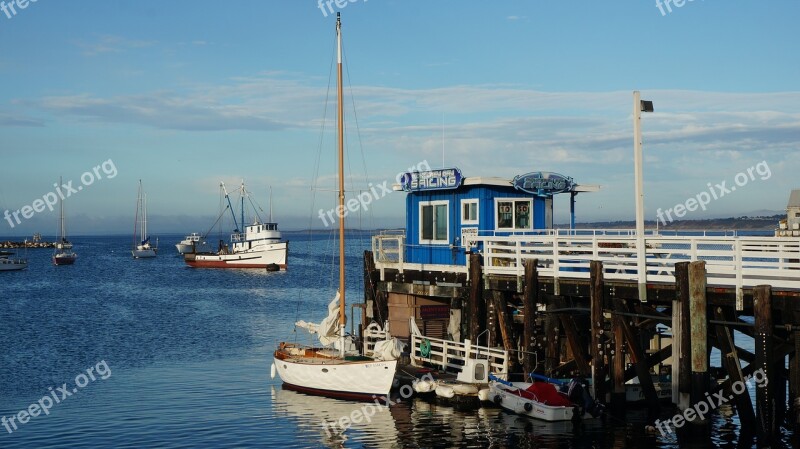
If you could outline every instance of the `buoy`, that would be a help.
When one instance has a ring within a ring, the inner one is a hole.
[[[483,388],[478,391],[478,396],[479,400],[484,401],[489,401],[490,399],[490,389],[488,388]]]
[[[527,402],[524,405],[524,409],[526,412],[530,412],[532,409],[533,408],[531,403]]]
[[[422,380],[413,383],[414,391],[420,394],[429,393],[435,390],[438,385],[436,381]]]
[[[274,363],[271,366],[271,378],[274,379],[276,374],[276,367]]]
[[[460,395],[477,395],[478,391],[477,386],[468,384],[456,384],[451,386],[455,394]]]
[[[275,272],[280,270],[280,266],[277,264],[273,264],[268,264],[266,267],[266,271],[271,272]]]
[[[438,397],[448,398],[446,399],[452,398],[456,394],[455,393],[452,387],[448,385],[440,385],[436,387],[435,392]]]

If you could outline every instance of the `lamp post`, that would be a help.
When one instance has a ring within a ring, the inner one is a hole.
[[[641,100],[639,91],[633,91],[634,148],[635,178],[636,214],[637,258],[637,266],[639,298],[641,302],[647,302],[646,282],[647,284],[644,218],[643,170],[642,168],[643,162],[642,149],[641,112],[654,112],[653,101],[645,101]]]

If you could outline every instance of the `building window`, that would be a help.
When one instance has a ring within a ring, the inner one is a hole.
[[[449,201],[435,201],[420,203],[420,243],[425,244],[448,244],[449,240],[448,236],[449,230]]]
[[[499,230],[530,230],[532,227],[532,204],[531,200],[497,200],[497,221],[496,228]]]
[[[478,200],[474,199],[468,200],[461,200],[461,225],[468,225],[479,224],[478,211]]]

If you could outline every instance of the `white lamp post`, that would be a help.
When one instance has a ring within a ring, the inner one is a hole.
[[[646,285],[647,281],[646,266],[646,257],[644,219],[643,169],[641,118],[641,112],[653,112],[654,110],[652,101],[642,101],[640,98],[640,91],[633,91],[634,146],[635,180],[636,214],[637,254],[637,265],[639,298],[641,302],[647,302],[647,296]]]

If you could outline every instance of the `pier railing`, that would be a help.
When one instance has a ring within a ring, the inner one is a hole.
[[[411,334],[411,365],[418,366],[427,363],[438,366],[444,370],[460,371],[464,365],[464,360],[468,358],[475,359],[489,359],[490,372],[498,374],[508,374],[508,351],[499,349],[473,345],[467,339],[463,343]]]
[[[639,273],[636,235],[616,235],[594,234],[585,235],[552,233],[543,235],[476,237],[483,253],[484,273],[523,276],[525,259],[539,259],[539,275],[557,278],[589,279],[590,260],[603,261],[605,279],[611,280],[628,280],[640,283],[657,282],[674,282],[674,264],[683,261],[706,261],[709,286],[744,288],[766,283],[778,288],[800,289],[800,238],[723,236],[645,236],[646,271]]]

